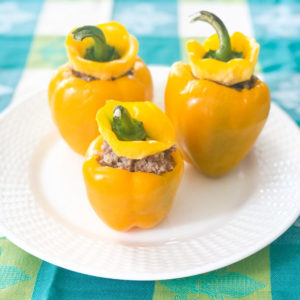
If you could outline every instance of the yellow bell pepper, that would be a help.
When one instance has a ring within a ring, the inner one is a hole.
[[[214,177],[223,175],[235,167],[248,153],[263,128],[269,112],[270,104],[270,93],[266,84],[252,75],[254,65],[252,65],[257,58],[258,47],[252,39],[248,39],[237,33],[233,35],[234,39],[233,43],[240,46],[235,48],[235,52],[231,49],[229,36],[224,25],[216,16],[207,12],[202,12],[194,19],[208,21],[217,29],[220,42],[220,49],[205,47],[215,40],[215,36],[209,38],[204,47],[205,51],[201,48],[201,55],[196,58],[196,50],[191,58],[190,65],[177,62],[171,67],[165,92],[165,104],[166,112],[172,121],[176,131],[176,137],[178,145],[182,151],[185,160],[191,163],[207,175]],[[188,51],[191,51],[191,45],[195,46],[195,42],[188,42]],[[227,40],[224,46],[225,38],[223,32],[225,28],[227,35]],[[227,86],[229,82],[236,85]],[[227,47],[227,55],[223,50]]]
[[[96,213],[107,225],[116,230],[125,231],[134,227],[145,228],[151,228],[160,222],[166,215],[170,209],[183,173],[183,161],[179,149],[171,153],[175,163],[174,170],[158,175],[141,171],[131,172],[126,170],[100,165],[99,160],[102,150],[103,139],[108,143],[114,152],[119,156],[125,156],[132,159],[140,159],[170,148],[175,143],[175,132],[171,123],[163,112],[151,102],[128,102],[108,101],[104,107],[98,112],[97,117],[100,134],[91,144],[87,152],[83,168],[83,175],[89,200]],[[147,138],[140,140],[119,140],[112,127],[113,111],[118,104],[124,106],[133,118],[143,125]]]
[[[135,37],[129,34],[124,26],[116,22],[111,22],[95,26],[84,26],[73,30],[67,35],[66,46],[69,62],[57,69],[50,82],[48,91],[50,108],[54,121],[62,136],[72,149],[78,153],[84,155],[90,143],[98,134],[95,118],[97,112],[105,103],[109,99],[115,99],[121,101],[151,101],[153,96],[153,86],[150,71],[142,60],[137,57],[138,47],[138,42]]]

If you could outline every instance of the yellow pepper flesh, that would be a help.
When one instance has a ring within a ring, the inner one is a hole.
[[[227,62],[220,61],[212,58],[202,58],[209,50],[217,50],[219,47],[219,40],[217,34],[212,35],[205,41],[203,47],[197,40],[191,40],[187,42],[187,49],[189,60],[193,73],[197,78],[211,80],[226,85],[233,85],[237,83],[249,80],[253,73],[257,61],[259,50],[259,46],[255,40],[255,39],[248,37],[239,32],[235,32],[230,39],[233,51],[242,52],[243,58],[238,58],[232,59]]]
[[[176,139],[179,146],[183,153],[185,159],[190,162],[206,174],[213,177],[222,175],[226,173],[236,166],[247,154],[257,138],[263,127],[267,118],[270,106],[270,93],[266,84],[258,79],[253,88],[239,91],[229,87],[224,86],[209,80],[194,78],[192,71],[191,66],[178,62],[173,65],[170,71],[165,93],[165,104],[166,112],[172,121],[176,131]]]
[[[151,102],[138,102],[126,103],[110,100],[112,101],[107,101],[106,105],[98,112],[96,117],[99,129],[104,139],[118,156],[123,156],[132,159],[140,159],[145,157],[165,150],[171,147],[175,142],[175,131],[173,125],[163,112],[154,104]],[[146,131],[148,138],[144,141],[120,141],[112,130],[110,120],[112,116],[114,107],[118,105],[122,105],[128,110],[132,118],[142,122]]]
[[[183,173],[183,162],[178,149],[173,155],[176,165],[172,171],[159,175],[143,172],[130,172],[126,170],[101,166],[98,161],[99,155],[97,152],[101,150],[103,140],[100,135],[90,146],[83,167],[83,172],[88,198],[94,210],[101,219],[110,227],[116,230],[125,231],[135,227],[144,228],[144,229],[153,227],[159,223],[166,215],[169,211],[171,207]]]
[[[101,29],[105,36],[108,44],[116,48],[121,57],[117,59],[107,62],[98,62],[85,59],[84,56],[87,49],[93,45],[93,41],[92,38],[87,38],[82,41],[78,41],[74,39],[72,33],[78,28],[74,28],[68,35],[66,41],[66,47],[69,60],[76,71],[90,75],[103,80],[119,77],[129,71],[135,63],[138,51],[138,42],[136,38],[128,33],[125,27],[117,22],[114,21],[98,25],[96,26]]]
[[[145,228],[150,228],[158,224],[166,215],[170,209],[180,182],[183,172],[183,160],[179,151],[172,152],[172,156],[175,162],[175,166],[173,170],[159,175],[143,172],[130,172],[126,170],[100,165],[99,160],[104,137],[108,137],[107,133],[111,134],[111,125],[103,120],[103,114],[97,119],[100,126],[100,135],[91,144],[87,152],[85,161],[83,165],[83,175],[89,200],[93,208],[97,214],[107,225],[116,230],[125,231],[134,227]],[[154,120],[161,125],[168,123],[166,115],[161,112],[157,107],[153,108],[154,104],[150,103],[121,103],[131,113],[135,111],[135,117],[146,117],[142,119],[145,129],[150,129]],[[136,159],[140,156],[139,151],[146,153],[152,153],[152,144],[142,140],[144,151],[134,140],[125,146],[127,154],[132,147],[131,155],[136,154]],[[166,129],[162,126],[155,129],[161,131],[159,134],[161,144],[165,143],[164,150],[170,147],[170,143],[175,140],[174,130]],[[112,117],[106,114],[111,112],[111,108],[119,103],[115,101],[109,101],[101,110],[108,119]],[[123,141],[115,142],[114,147],[114,151],[119,147],[119,153],[122,153]],[[150,134],[156,134],[152,130]],[[108,138],[107,143],[111,140]]]
[[[84,59],[84,52],[92,43],[92,38],[87,38],[80,42],[72,38],[72,32],[68,35],[66,43],[70,63],[62,66],[57,69],[50,82],[48,92],[49,104],[53,119],[64,139],[75,152],[84,155],[90,143],[98,134],[98,129],[95,119],[97,111],[103,106],[108,99],[115,99],[121,101],[151,101],[153,96],[153,86],[150,71],[142,60],[136,56],[138,48],[138,44],[136,40],[133,36],[129,35],[124,26],[115,22],[99,25],[106,35],[107,42],[113,44],[122,56],[118,59],[104,63]],[[95,80],[87,81],[75,75],[72,69],[83,74],[100,78],[102,80]]]
[[[115,80],[97,80],[88,82],[75,76],[72,72],[69,65],[65,65],[57,69],[49,85],[49,104],[52,116],[62,136],[72,149],[78,153],[84,155],[90,143],[98,134],[98,127],[95,119],[97,111],[103,106],[108,99],[114,99],[122,101],[151,101],[153,96],[153,91],[151,75],[148,69],[142,60],[137,59],[133,68],[134,76],[123,76]]]

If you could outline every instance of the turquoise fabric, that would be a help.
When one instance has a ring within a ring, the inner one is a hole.
[[[141,299],[146,300],[151,300],[154,292],[154,281],[145,281],[141,282],[120,280],[115,280],[96,277],[83,275],[79,273],[69,271],[55,266],[46,262],[43,262],[40,268],[34,291],[32,296],[32,300],[39,300],[43,299],[52,300],[62,299],[69,300],[81,300],[85,299],[90,300],[106,299],[113,300],[137,300]]]
[[[249,0],[251,14],[255,32],[255,36],[261,47],[259,61],[261,65],[265,80],[271,90],[272,100],[278,104],[300,125],[300,43],[299,39],[300,35],[300,1],[273,1],[269,0],[262,2],[258,0]],[[300,226],[299,221],[297,226],[293,226],[282,236],[270,246],[271,275],[272,295],[274,300],[295,299],[300,299]]]
[[[259,59],[265,79],[271,90],[272,100],[278,104],[289,113],[292,118],[300,125],[300,44],[299,40],[300,34],[300,1],[274,1],[270,0],[264,1],[254,0],[250,0],[249,5],[255,32],[255,36],[261,47]]]
[[[19,81],[26,64],[26,61],[34,34],[34,31],[39,14],[44,1],[35,0],[23,1],[5,1],[1,0],[0,3],[0,112],[10,103],[15,89]]]
[[[123,24],[128,30],[130,32],[136,36],[139,41],[139,56],[147,62],[147,64],[154,64],[171,65],[174,61],[178,61],[181,57],[180,42],[180,37],[178,31],[178,23],[177,2],[172,0],[158,1],[148,0],[150,1],[125,0],[115,0],[112,18],[113,19]]]
[[[272,292],[273,300],[282,300],[289,299],[300,300],[300,237],[300,226],[292,226],[287,232],[274,242],[271,244],[270,249],[271,274],[271,278]]]

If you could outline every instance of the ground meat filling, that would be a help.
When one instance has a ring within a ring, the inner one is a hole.
[[[71,67],[72,74],[76,77],[86,81],[86,82],[90,82],[96,80],[100,80],[99,78],[83,73],[77,71],[72,68]],[[134,74],[134,72],[132,68],[131,70],[130,70],[124,74],[119,76],[120,77],[111,77],[113,78],[109,79],[113,81],[124,76],[132,77]]]
[[[124,157],[116,155],[108,144],[104,140],[102,147],[101,146],[102,151],[99,157],[98,162],[103,166],[107,166],[115,168],[123,169],[127,170],[131,172],[140,172],[153,173],[159,175],[173,170],[175,166],[175,162],[171,154],[173,152],[177,149],[173,146],[166,150],[144,158],[140,159],[131,159]]]
[[[240,91],[244,89],[248,89],[249,90],[253,88],[254,87],[257,80],[257,77],[253,75],[252,76],[249,80],[235,84],[235,85],[230,86],[228,87],[238,90],[236,91]]]
[[[72,74],[76,77],[86,81],[89,82],[96,80],[100,80],[97,77],[91,76],[77,71],[72,68],[71,71],[72,69]]]
[[[243,89],[247,89],[249,90],[253,88],[254,88],[255,84],[258,79],[255,75],[252,75],[250,79],[246,81],[240,82],[236,84],[229,86],[222,84],[218,82],[212,81],[220,85],[226,86],[226,87],[234,89],[238,91],[242,91]],[[192,74],[195,79],[199,79],[193,75],[193,72]]]

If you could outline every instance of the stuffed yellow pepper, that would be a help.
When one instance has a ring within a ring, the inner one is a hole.
[[[207,22],[213,26],[217,33],[208,38],[203,45],[194,40],[187,41],[187,48],[189,59],[189,64],[178,62],[171,67],[165,92],[165,104],[166,112],[175,126],[177,141],[185,159],[206,174],[215,177],[225,174],[233,168],[246,156],[263,128],[269,112],[270,104],[270,93],[267,85],[253,74],[259,51],[259,46],[254,39],[237,32],[230,37],[224,24],[218,17],[209,12],[201,11],[193,17],[192,21],[200,20]]]
[[[69,62],[57,69],[50,83],[48,92],[50,109],[54,120],[62,136],[72,149],[80,154],[84,154],[90,143],[98,134],[95,118],[97,112],[105,103],[107,99],[115,99],[121,101],[151,101],[153,96],[153,89],[151,75],[145,63],[137,57],[138,49],[138,42],[135,37],[129,34],[124,26],[115,21],[95,26],[85,26],[72,30],[67,37],[66,46]]]
[[[175,131],[169,119],[157,106],[150,102],[128,102],[108,101],[97,113],[97,120],[100,134],[89,146],[83,166],[83,175],[89,200],[95,212],[107,225],[116,230],[125,231],[134,227],[145,228],[151,228],[160,222],[166,215],[170,209],[181,179],[183,171],[183,160],[179,151],[175,146]]]

